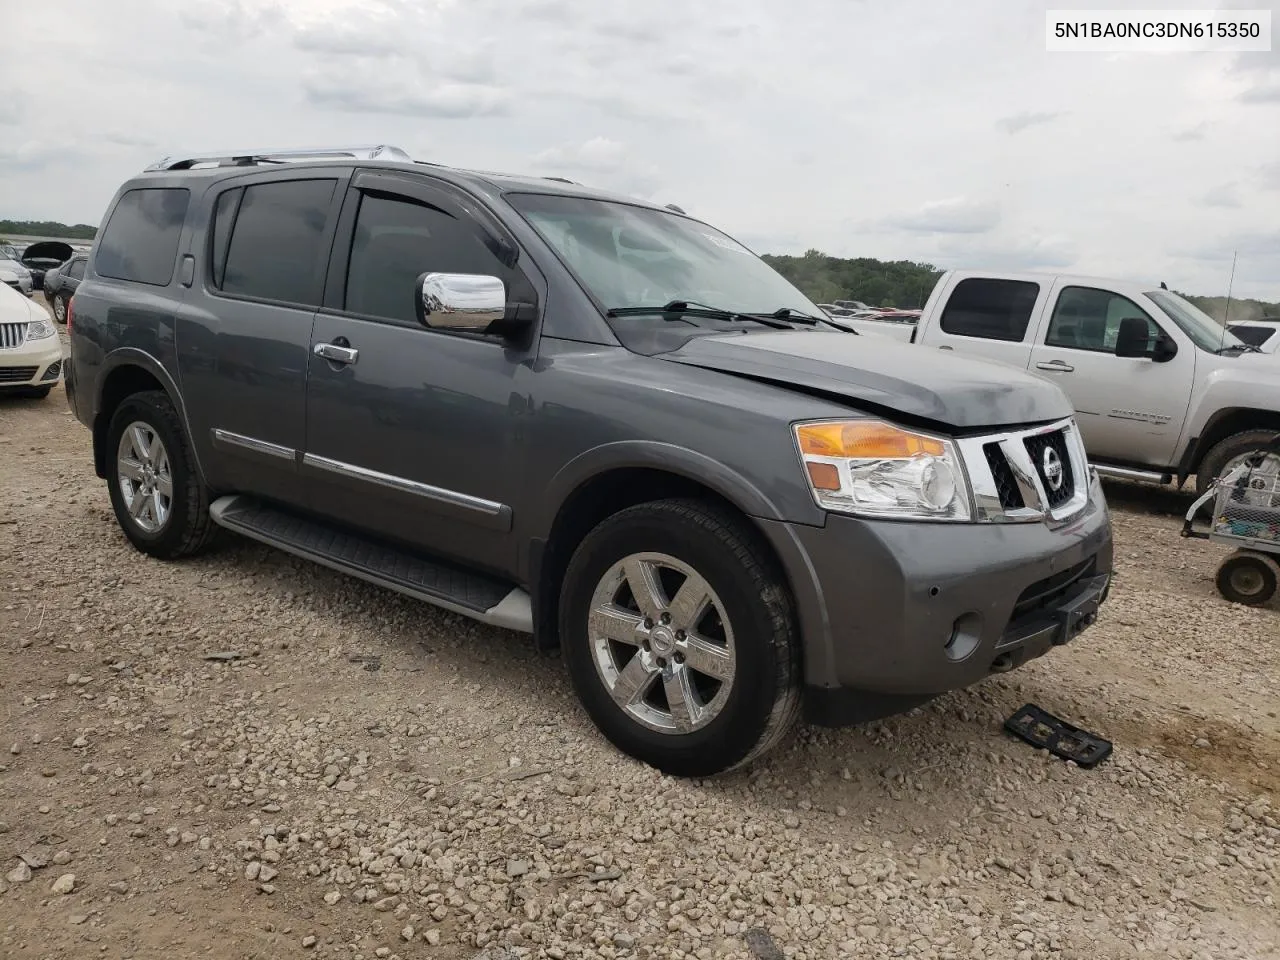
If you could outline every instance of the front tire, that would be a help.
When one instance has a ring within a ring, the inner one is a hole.
[[[605,520],[585,537],[568,564],[560,598],[560,634],[573,684],[589,715],[608,739],[621,750],[671,775],[708,777],[742,766],[774,747],[793,726],[800,710],[800,652],[791,597],[781,571],[762,540],[746,521],[724,509],[695,500],[664,500],[631,507]]]
[[[1247,430],[1232,435],[1217,443],[1204,457],[1197,472],[1197,492],[1205,492],[1213,480],[1221,476],[1227,469],[1248,455],[1261,452],[1277,440],[1277,430]],[[1272,453],[1263,465],[1263,472],[1270,474],[1280,473],[1280,456]]]
[[[191,449],[176,410],[163,391],[143,391],[127,397],[113,413],[107,436],[109,493],[116,517],[127,538],[139,551],[161,559],[173,559],[197,553],[207,546],[217,532],[209,514],[208,493],[199,478]]]

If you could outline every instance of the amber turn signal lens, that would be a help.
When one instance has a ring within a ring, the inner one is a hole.
[[[850,421],[806,424],[797,427],[797,433],[802,453],[806,455],[858,459],[901,459],[924,455],[940,457],[945,453],[943,442],[934,438],[911,433],[886,423],[875,421]]]
[[[839,491],[840,487],[839,473],[835,465],[827,463],[807,462],[806,467],[812,485],[815,490]]]

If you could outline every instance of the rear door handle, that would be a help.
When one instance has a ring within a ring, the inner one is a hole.
[[[358,349],[334,343],[317,343],[313,349],[314,354],[331,362],[342,364],[354,364],[358,358]]]
[[[1059,360],[1038,362],[1035,365],[1037,369],[1056,372],[1073,372],[1075,368],[1071,365]]]
[[[938,349],[949,351],[953,350],[953,347],[946,345],[941,345]]]

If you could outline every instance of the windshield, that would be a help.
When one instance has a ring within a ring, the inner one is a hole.
[[[823,316],[821,310],[757,256],[727,236],[706,225],[683,216],[625,203],[554,195],[514,194],[507,199],[554,249],[604,310],[665,305],[672,301],[692,301],[739,313],[770,313],[785,308],[815,317]]]
[[[1198,308],[1177,294],[1164,290],[1146,292],[1146,296],[1158,305],[1199,348],[1211,352],[1217,352],[1223,349],[1245,349],[1246,345],[1237,337]]]

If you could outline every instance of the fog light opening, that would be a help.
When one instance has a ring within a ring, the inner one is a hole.
[[[949,638],[944,646],[944,651],[949,659],[956,662],[966,659],[977,649],[980,641],[982,620],[978,613],[970,612],[956,618]]]

